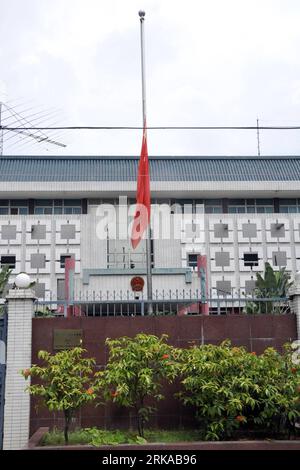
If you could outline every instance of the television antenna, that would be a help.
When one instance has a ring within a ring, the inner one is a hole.
[[[8,144],[9,147],[20,146],[33,143],[54,145],[65,148],[67,145],[56,139],[61,137],[50,131],[45,132],[40,130],[28,130],[21,129],[25,126],[30,127],[36,127],[54,118],[58,116],[58,111],[54,109],[50,110],[39,110],[37,106],[25,107],[26,102],[12,106],[0,101],[0,156],[2,156],[4,151],[4,145]],[[6,129],[10,127],[15,129]]]

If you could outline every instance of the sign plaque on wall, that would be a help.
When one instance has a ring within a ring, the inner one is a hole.
[[[53,346],[54,350],[60,350],[67,349],[80,346],[82,345],[82,329],[54,329],[53,336]]]

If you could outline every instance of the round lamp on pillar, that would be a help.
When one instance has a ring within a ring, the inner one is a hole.
[[[17,275],[15,279],[15,284],[17,288],[22,289],[26,289],[30,287],[31,281],[29,275],[25,273],[21,273]]]

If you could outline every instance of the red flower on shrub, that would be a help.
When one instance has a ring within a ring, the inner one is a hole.
[[[291,371],[294,375],[297,371],[297,368],[293,367],[292,366]]]
[[[88,395],[92,395],[94,392],[93,388],[88,388],[86,392]]]
[[[239,415],[235,417],[236,421],[240,422],[244,422],[246,418],[244,417],[246,416],[240,415]]]
[[[256,356],[256,352],[254,351],[250,353],[252,354],[250,355]]]
[[[23,375],[25,378],[26,380],[31,374],[31,373],[30,369],[27,369],[23,370]]]
[[[162,359],[169,359],[169,355],[168,354],[164,354],[162,357]]]
[[[112,393],[111,391],[111,396],[114,398],[118,396],[118,392],[117,391],[113,391]]]

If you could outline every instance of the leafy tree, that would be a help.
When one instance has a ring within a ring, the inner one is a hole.
[[[44,366],[33,365],[30,369],[23,370],[22,373],[25,378],[32,377],[37,377],[41,383],[28,385],[27,389],[31,395],[40,396],[50,411],[62,411],[64,414],[65,425],[64,426],[64,433],[65,443],[68,444],[68,437],[70,422],[75,411],[85,404],[92,401],[96,398],[93,369],[96,361],[92,358],[87,358],[83,357],[86,350],[79,347],[61,351],[53,355],[45,351],[39,351],[38,357],[45,362]]]
[[[8,266],[5,266],[1,269],[0,274],[0,297],[3,297],[3,294],[7,285],[9,278],[10,275],[12,271]]]
[[[281,355],[272,348],[268,348],[262,355],[258,356],[255,352],[249,353],[242,347],[231,347],[230,341],[225,341],[220,346],[208,345],[191,348],[182,352],[182,382],[183,389],[177,396],[182,400],[184,404],[193,406],[196,410],[196,415],[203,430],[203,437],[207,440],[218,440],[226,436],[231,436],[236,429],[243,428],[276,429],[283,432],[294,426],[296,419],[300,416],[299,401],[299,391],[300,367],[293,364],[290,350],[288,346],[285,353]]]
[[[281,433],[287,430],[295,429],[295,424],[300,416],[300,372],[299,361],[295,364],[293,358],[293,350],[291,344],[286,344],[282,355],[272,348],[267,348],[261,356],[257,358],[257,383],[260,389],[258,394],[256,407],[251,417],[253,423],[266,428]]]
[[[275,308],[273,299],[278,297],[278,299],[287,297],[289,288],[294,284],[290,279],[290,274],[283,268],[276,271],[273,268],[267,261],[265,264],[264,274],[256,273],[256,279],[255,288],[253,292],[253,296],[259,299],[270,299],[270,301],[267,300],[263,301],[253,301],[247,302],[245,309],[247,313],[280,313],[281,307],[279,303]]]
[[[178,363],[177,361],[178,351],[166,343],[167,335],[163,335],[159,338],[153,335],[141,334],[136,334],[135,338],[123,337],[114,340],[110,339],[105,340],[109,350],[109,359],[105,369],[97,373],[98,379],[97,387],[101,392],[102,396],[107,400],[111,400],[120,405],[135,409],[137,420],[137,429],[140,436],[144,438],[144,425],[155,408],[146,405],[146,401],[149,397],[157,402],[165,397],[161,393],[162,381],[172,382],[176,376],[178,369]]]

